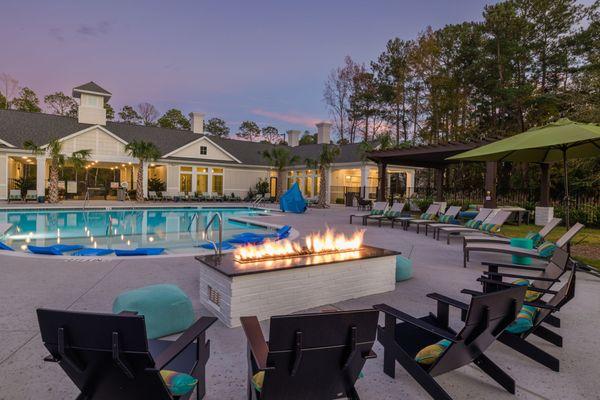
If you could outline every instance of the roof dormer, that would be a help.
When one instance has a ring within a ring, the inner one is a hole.
[[[74,88],[73,91],[73,97],[80,99],[78,110],[78,122],[80,123],[98,125],[106,125],[106,116],[105,103],[111,98],[111,93],[107,91],[92,81]]]

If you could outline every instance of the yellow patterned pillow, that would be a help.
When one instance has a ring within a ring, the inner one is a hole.
[[[419,351],[415,356],[415,360],[420,364],[429,365],[434,363],[446,350],[450,346],[451,342],[445,339],[434,344],[427,346]]]
[[[255,390],[259,392],[261,392],[264,381],[265,371],[261,371],[253,375],[252,380],[252,384]]]
[[[533,290],[527,290],[525,296],[525,301],[529,302],[533,302],[537,300],[541,297],[542,297],[543,293]],[[512,284],[520,286],[525,286],[530,287],[531,285],[529,280],[521,278],[520,278],[513,281]]]

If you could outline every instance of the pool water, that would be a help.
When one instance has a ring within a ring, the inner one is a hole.
[[[27,251],[27,245],[46,246],[57,244],[79,244],[89,247],[121,249],[133,249],[139,247],[165,247],[169,253],[201,252],[196,246],[207,242],[203,231],[214,213],[221,213],[223,218],[223,239],[225,240],[235,234],[248,231],[265,232],[267,228],[232,220],[231,217],[246,217],[267,214],[267,210],[251,208],[215,208],[180,207],[176,208],[97,209],[79,210],[0,210],[0,224],[7,223],[13,225],[0,240],[18,251]],[[213,241],[218,241],[218,223],[216,220],[211,229]]]

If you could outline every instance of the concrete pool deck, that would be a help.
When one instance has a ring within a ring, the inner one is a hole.
[[[110,312],[113,300],[121,291],[156,283],[175,283],[191,297],[198,315],[211,315],[199,302],[198,264],[192,257],[152,258],[144,260],[60,260],[49,258],[42,264],[38,259],[22,257],[17,258],[0,255],[0,399],[64,399],[77,397],[76,388],[57,365],[45,363],[41,360],[47,354],[40,340],[35,312],[37,307]],[[556,348],[534,337],[532,341],[561,360],[561,373],[553,372],[496,342],[486,354],[517,381],[517,396],[510,395],[475,367],[467,366],[436,379],[455,399],[515,399],[599,399],[597,357],[600,351],[600,280],[584,273],[578,273],[576,298],[559,313],[564,325],[558,331],[564,338],[564,348]],[[435,303],[424,296],[433,291],[464,300],[469,298],[459,293],[462,288],[478,289],[476,279],[483,271],[479,263],[486,255],[475,253],[467,269],[462,268],[462,251],[460,242],[456,239],[450,246],[414,232],[371,225],[367,229],[365,240],[367,244],[399,251],[413,259],[415,272],[413,279],[396,284],[396,291],[335,303],[342,309],[366,308],[384,302],[418,317],[435,310]],[[207,366],[207,399],[243,399],[246,395],[246,342],[241,328],[228,329],[218,321],[207,333],[212,342],[210,359]],[[373,347],[379,358],[367,362],[364,370],[365,376],[356,385],[362,399],[413,399],[428,398],[425,392],[397,365],[396,380],[382,374],[383,354],[381,346],[377,344]],[[304,215],[277,214],[259,219],[277,224],[289,223],[303,235],[329,226],[348,234],[362,226],[348,224],[348,215],[356,209],[335,207],[328,210],[311,209]],[[454,326],[459,326],[457,313],[451,313]],[[262,322],[263,328],[267,333],[268,322]]]

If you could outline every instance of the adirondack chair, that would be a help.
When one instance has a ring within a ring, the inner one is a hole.
[[[523,304],[532,306],[538,309],[532,324],[531,328],[519,333],[513,333],[506,331],[499,336],[498,341],[522,354],[554,371],[559,372],[560,366],[560,361],[556,358],[527,340],[528,337],[532,334],[558,347],[562,347],[563,343],[562,337],[558,334],[542,325],[544,323],[556,327],[560,327],[560,320],[553,314],[558,311],[575,296],[575,291],[576,271],[577,267],[575,263],[570,263],[568,279],[564,285],[557,291],[544,290],[536,286],[532,286],[527,290],[533,290],[540,291],[544,294],[553,293],[552,297],[546,301],[541,299],[531,302],[526,302]],[[497,281],[492,286],[488,285],[487,288],[489,290],[493,287],[501,291],[511,287],[516,287],[512,283]],[[463,293],[474,295],[478,295],[481,293],[470,290],[462,290]],[[522,279],[539,279],[539,277],[532,277],[525,275],[520,275]],[[463,303],[463,309],[467,305]],[[485,284],[489,282],[482,282]]]
[[[205,341],[205,332],[217,319],[212,317],[202,317],[175,341],[147,340],[144,317],[131,312],[125,312],[117,315],[96,313],[38,309],[37,314],[43,343],[51,354],[43,360],[58,363],[82,393],[76,399],[85,400],[146,400],[150,399],[165,400],[181,400],[191,398],[193,391],[181,396],[172,395],[161,376],[159,371],[164,369],[187,373],[199,380],[196,386],[196,399],[202,399],[205,393],[205,366],[208,360],[210,351],[210,342]]]
[[[265,341],[257,317],[241,317],[241,323],[248,341],[249,348],[248,389],[248,399],[310,400],[328,400],[340,398],[359,399],[355,387],[355,383],[367,359],[377,357],[371,349],[375,340],[378,315],[376,309],[329,312],[272,317],[270,321],[269,343]],[[258,391],[255,382],[262,377],[262,385]]]
[[[433,399],[451,400],[450,395],[435,381],[434,377],[473,363],[510,393],[515,394],[515,381],[484,354],[487,349],[496,339],[515,319],[522,306],[526,287],[515,287],[505,290],[473,297],[466,310],[461,308],[466,325],[456,334],[449,326],[449,307],[457,305],[455,301],[435,292],[426,296],[437,301],[437,315],[431,314],[421,318],[416,318],[385,304],[378,304],[373,307],[385,314],[385,326],[378,326],[378,341],[384,346],[384,373],[395,378],[395,365],[396,361],[414,378]],[[428,346],[441,343],[447,344],[445,350],[427,364],[417,362],[415,358],[419,352]]]

